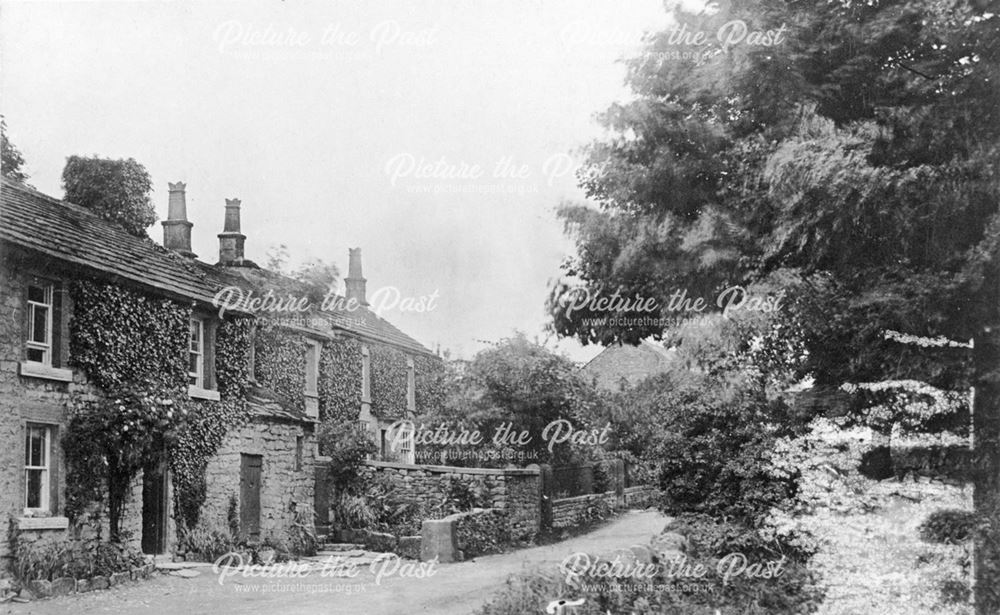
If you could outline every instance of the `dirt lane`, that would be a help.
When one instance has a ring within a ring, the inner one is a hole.
[[[367,567],[353,579],[330,578],[314,573],[302,578],[260,579],[227,578],[222,586],[208,568],[192,580],[162,574],[147,582],[101,591],[23,604],[4,605],[0,612],[13,615],[96,615],[101,614],[238,615],[383,615],[414,614],[469,615],[486,601],[511,573],[540,566],[556,566],[569,554],[581,551],[600,553],[648,541],[650,536],[661,531],[667,519],[656,511],[630,511],[595,531],[557,544],[530,548],[506,554],[482,557],[473,561],[439,565],[436,574],[428,578],[386,576],[376,585],[375,576]]]

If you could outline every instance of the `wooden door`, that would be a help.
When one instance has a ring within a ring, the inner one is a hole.
[[[157,460],[144,468],[143,477],[142,531],[141,544],[143,553],[150,554],[162,554],[166,552],[167,521],[168,492],[167,488],[168,480],[166,458],[161,454]]]
[[[262,456],[242,454],[241,459],[240,486],[240,527],[242,535],[252,541],[259,540],[260,534]]]

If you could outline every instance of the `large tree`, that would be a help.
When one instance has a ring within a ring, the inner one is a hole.
[[[982,2],[927,0],[821,2],[810,5],[766,0],[743,2],[728,17],[743,19],[751,29],[783,33],[776,45],[703,46],[700,61],[675,60],[677,37],[666,31],[650,37],[647,52],[629,62],[628,82],[635,96],[631,102],[614,105],[599,117],[612,136],[591,145],[579,182],[599,209],[570,205],[561,212],[577,241],[578,255],[564,272],[592,294],[653,297],[664,310],[677,289],[713,300],[721,288],[782,276],[807,349],[798,369],[814,377],[818,388],[834,389],[845,383],[912,378],[950,391],[976,385],[976,507],[993,521],[994,534],[977,544],[977,612],[1000,613],[1000,544],[995,537],[1000,524],[1000,291],[1000,187],[997,176],[1000,127],[1000,17]],[[612,326],[622,320],[594,321],[595,310],[562,310],[568,286],[558,286],[550,303],[554,329],[587,342],[633,341],[663,332],[659,325]],[[887,332],[975,341],[970,371],[967,349],[928,349],[896,343]]]
[[[144,166],[133,159],[109,159],[94,157],[69,156],[61,176],[66,200],[90,209],[102,217],[120,226],[133,235],[146,237],[146,229],[155,222],[157,218],[149,194],[152,188],[150,176]]]

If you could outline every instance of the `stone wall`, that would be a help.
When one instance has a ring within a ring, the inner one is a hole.
[[[576,526],[605,516],[611,511],[619,508],[617,495],[612,491],[603,493],[582,495],[574,497],[555,500],[552,507],[552,528],[562,528]]]
[[[613,510],[644,508],[655,504],[658,498],[659,492],[654,486],[635,486],[624,489],[622,494],[610,491],[554,500],[552,507],[552,527],[557,528],[571,527],[595,519],[598,514]]]
[[[241,454],[262,455],[260,507],[260,539],[271,538],[285,543],[297,510],[311,529],[313,520],[313,505],[316,443],[312,424],[259,417],[252,422],[227,434],[216,456],[211,459],[206,470],[207,499],[202,508],[199,522],[208,527],[227,528],[231,497],[236,499],[238,512],[240,494]],[[301,467],[296,469],[296,437],[303,437]]]
[[[389,477],[406,498],[419,502],[424,509],[433,509],[446,498],[446,491],[449,481],[456,480],[469,484],[474,490],[480,489],[487,494],[488,501],[480,503],[485,506],[506,511],[509,517],[512,537],[516,540],[532,540],[539,530],[541,519],[540,471],[537,467],[497,469],[405,464],[371,461],[366,463],[368,472],[377,472]]]

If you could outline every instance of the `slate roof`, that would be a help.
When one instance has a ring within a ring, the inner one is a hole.
[[[139,238],[104,220],[85,208],[51,197],[21,184],[3,178],[0,194],[0,239],[61,260],[135,283],[174,296],[211,304],[216,293],[227,286],[261,289],[270,284],[287,287],[297,283],[276,273],[254,268],[231,268],[219,267],[177,254],[148,239]],[[350,311],[343,310],[321,313],[327,325],[321,328],[301,327],[323,333],[341,330],[417,353],[433,355],[427,348],[367,308]]]
[[[0,238],[58,259],[124,278],[166,293],[210,303],[216,290],[203,271],[187,258],[171,252],[148,239],[139,238],[107,222],[85,208],[50,197],[20,184],[3,179],[0,191]]]

